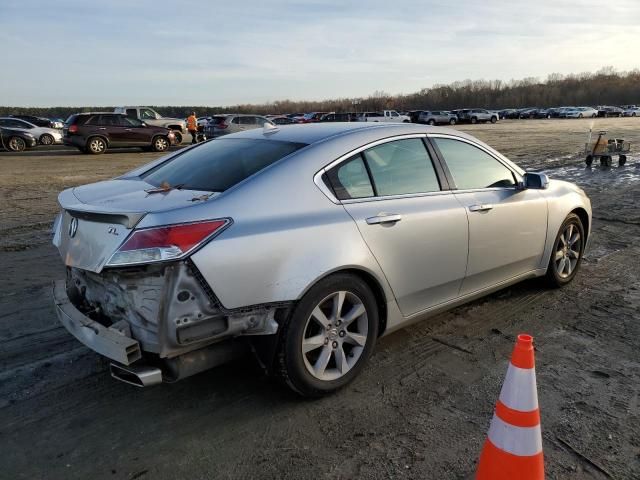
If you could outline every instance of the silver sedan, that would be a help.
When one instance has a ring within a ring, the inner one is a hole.
[[[378,338],[416,321],[531,277],[544,277],[549,285],[557,288],[571,281],[579,269],[591,227],[591,202],[578,186],[524,171],[489,146],[457,130],[406,124],[331,123],[272,127],[226,136],[171,154],[112,180],[64,190],[59,196],[61,212],[56,221],[54,240],[67,267],[67,277],[54,285],[54,298],[60,320],[79,341],[112,360],[112,376],[139,386],[180,379],[252,351],[264,367],[302,395],[321,395],[346,385],[362,370]]]
[[[0,117],[0,127],[18,129],[26,131],[35,137],[41,145],[62,144],[62,134],[61,130],[45,127],[40,127],[25,120],[17,118],[7,117]]]

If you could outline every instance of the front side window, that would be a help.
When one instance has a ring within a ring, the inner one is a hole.
[[[513,173],[499,161],[479,148],[462,141],[446,138],[433,138],[445,161],[457,188],[461,190],[486,188],[511,187],[516,185]]]
[[[436,173],[423,141],[418,138],[413,138],[393,141],[373,147],[364,152],[364,156],[371,174],[377,195],[396,195],[439,191],[440,188]]]
[[[359,153],[328,172],[329,181],[336,196],[339,200],[372,197],[374,193],[372,185],[362,157]]]
[[[156,117],[155,112],[149,109],[141,109],[140,112],[140,118],[144,120],[145,119],[156,119]]]
[[[271,140],[251,139],[226,139],[222,138],[202,144],[168,160],[145,173],[141,177],[148,183],[155,186],[160,186],[164,183],[184,189],[218,192],[224,191],[286,156],[306,146],[306,144]]]

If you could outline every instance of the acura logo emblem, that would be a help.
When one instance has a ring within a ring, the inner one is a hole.
[[[76,217],[72,217],[71,221],[69,225],[68,234],[69,232],[69,237],[72,238],[76,235],[78,227],[78,220]]]

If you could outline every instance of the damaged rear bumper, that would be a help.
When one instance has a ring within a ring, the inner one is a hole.
[[[53,294],[57,316],[60,321],[71,334],[82,343],[91,349],[110,359],[123,364],[128,365],[140,359],[142,355],[139,342],[123,335],[116,330],[110,329],[87,317],[72,304],[67,294],[65,280],[54,281]]]

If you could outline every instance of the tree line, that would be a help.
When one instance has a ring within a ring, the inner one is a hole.
[[[636,69],[624,72],[618,71],[611,67],[606,67],[594,72],[564,75],[555,73],[542,80],[533,77],[510,81],[494,80],[463,80],[444,85],[435,85],[410,94],[393,95],[382,91],[377,91],[365,98],[342,98],[317,101],[303,101],[283,100],[260,104],[244,104],[212,107],[204,106],[150,106],[165,116],[183,118],[195,110],[199,117],[222,113],[242,113],[271,114],[321,111],[356,112],[392,109],[404,111],[415,110],[446,110],[478,107],[492,109],[536,107],[602,105],[625,105],[640,102],[640,70]],[[0,112],[7,114],[23,114],[65,119],[73,113],[93,111],[112,111],[113,107],[0,107]]]

